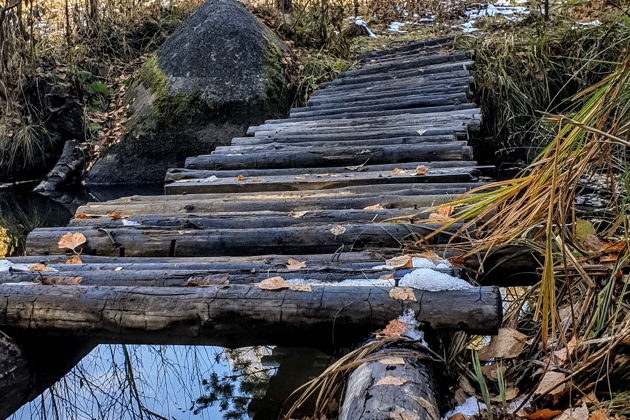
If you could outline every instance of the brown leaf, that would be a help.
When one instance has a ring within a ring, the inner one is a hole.
[[[592,391],[587,394],[582,396],[579,401],[579,404],[583,405],[584,403],[588,406],[592,406],[598,404],[600,402],[593,391]],[[602,419],[588,419],[591,420],[605,420],[608,418],[607,413],[605,409],[601,409],[605,411],[606,417]],[[595,416],[596,413],[591,414]]]
[[[307,266],[306,262],[302,262],[292,258],[289,258],[286,265],[287,269],[292,270],[298,270],[306,267]]]
[[[615,262],[618,260],[619,256],[618,254],[607,254],[609,255],[604,255],[600,257],[600,262],[604,263],[611,262]]]
[[[74,219],[88,219],[102,217],[99,215],[89,215],[84,213],[80,213],[76,215],[75,214]]]
[[[562,411],[558,410],[553,410],[545,408],[540,410],[539,410],[527,415],[528,416],[524,417],[530,420],[548,420],[561,414],[562,414]]]
[[[46,277],[41,279],[42,285],[78,285],[82,282],[82,277]]]
[[[404,385],[407,381],[395,376],[386,376],[377,381],[376,386],[383,385],[389,385],[400,386]]]
[[[609,420],[608,411],[606,408],[601,408],[591,414],[588,420]]]
[[[303,292],[312,292],[312,287],[309,285],[289,285],[289,290]]]
[[[437,213],[430,213],[428,218],[430,222],[437,223],[449,223],[455,220],[453,218],[441,215]]]
[[[79,256],[77,255],[75,255],[67,260],[65,263],[66,264],[81,264],[83,263]]]
[[[241,180],[247,179],[246,178],[246,176],[242,175],[237,175],[235,179],[240,181]]]
[[[280,290],[288,288],[288,284],[286,282],[284,278],[278,276],[276,277],[272,277],[264,280],[257,284],[258,287],[263,290]]]
[[[408,172],[405,170],[400,168],[396,168],[391,171],[392,176],[393,175],[405,174]]]
[[[603,247],[606,252],[619,253],[620,253],[624,251],[627,245],[625,241],[618,241],[620,242],[612,243],[605,243],[604,242]]]
[[[120,215],[116,213],[108,213],[107,216],[113,219],[122,219],[127,218],[130,216],[128,215]]]
[[[448,420],[465,420],[467,419],[464,415],[460,413],[457,413],[448,418]]]
[[[566,383],[562,381],[567,377],[563,373],[551,371],[547,371],[541,381],[534,393],[536,395],[546,395],[548,394],[552,396],[557,400],[561,396],[563,395],[566,389]]]
[[[426,251],[426,252],[419,253],[417,254],[413,254],[413,257],[422,258],[428,259],[434,261],[438,261],[442,259],[435,253],[430,251]]]
[[[206,287],[218,285],[225,285],[229,284],[229,275],[226,273],[221,273],[217,274],[213,274],[203,277],[198,276],[189,278],[183,286],[190,287]]]
[[[421,165],[419,166],[417,166],[415,171],[415,175],[419,176],[423,176],[426,175],[426,174],[429,169],[427,166]]]
[[[334,225],[330,230],[330,231],[334,236],[338,236],[346,232],[346,228],[344,226],[338,225]]]
[[[378,277],[380,278],[378,279],[383,280],[391,280],[395,278],[394,274],[384,274]]]
[[[395,269],[399,269],[412,268],[412,257],[409,255],[402,255],[400,256],[394,257],[385,261],[386,265]]]
[[[583,243],[583,245],[586,251],[596,252],[600,252],[604,249],[604,245],[603,243],[596,235],[592,234],[587,234],[586,238]]]
[[[518,397],[520,393],[518,388],[514,387],[509,387],[505,389],[505,391],[504,396],[506,401],[510,401],[513,400]],[[491,396],[491,401],[497,402],[501,402],[503,398],[499,395],[496,396],[492,397]]]
[[[512,328],[500,328],[498,335],[492,337],[489,345],[481,349],[478,353],[480,360],[486,361],[495,358],[514,358],[522,353],[527,337],[527,336]]]
[[[438,208],[437,213],[442,216],[446,217],[450,217],[452,215],[454,208],[454,206],[442,206]]]
[[[83,244],[87,242],[86,238],[82,233],[76,232],[78,233],[67,233],[61,237],[58,243],[58,248],[63,249],[69,249],[74,251],[78,247]]]
[[[408,301],[417,302],[417,300],[412,288],[410,287],[394,287],[389,291],[389,295],[392,299],[404,301]]]
[[[390,321],[386,327],[378,334],[383,336],[392,338],[399,337],[403,334],[407,326],[407,323],[395,319]]]
[[[293,211],[287,214],[293,218],[298,218],[302,217],[308,213],[310,212],[308,211]]]
[[[31,266],[29,266],[29,270],[34,271],[49,272],[56,271],[51,268],[45,266],[44,264],[39,263]]]
[[[382,205],[378,204],[375,205],[364,207],[364,210],[382,210],[385,208]]]
[[[589,414],[588,409],[585,404],[581,407],[569,408],[565,410],[555,420],[589,420]]]

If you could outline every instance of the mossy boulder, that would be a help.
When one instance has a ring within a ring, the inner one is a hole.
[[[239,3],[233,0],[208,0],[197,9],[172,35],[143,66],[127,92],[126,98],[130,111],[125,134],[119,142],[107,148],[87,174],[87,184],[131,184],[161,182],[168,167],[182,166],[187,156],[209,153],[217,146],[228,144],[231,138],[244,135],[248,126],[258,124],[267,119],[281,117],[288,110],[290,94],[281,57],[286,47],[274,34],[253,16]]]

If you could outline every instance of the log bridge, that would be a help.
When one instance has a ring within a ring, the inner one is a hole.
[[[451,38],[407,43],[360,57],[356,66],[315,92],[306,107],[292,109],[288,118],[266,121],[208,155],[188,157],[183,168],[171,168],[166,175],[165,195],[130,197],[82,205],[67,227],[35,229],[27,238],[27,256],[7,258],[0,273],[2,352],[0,363],[2,379],[0,417],[4,417],[39,394],[98,343],[200,344],[233,347],[266,344],[289,346],[313,346],[328,349],[357,345],[409,309],[425,329],[458,329],[481,334],[495,334],[501,322],[500,292],[493,286],[440,291],[411,288],[403,299],[390,291],[404,283],[415,267],[400,269],[383,262],[399,253],[407,240],[420,240],[437,225],[391,220],[446,201],[481,184],[493,168],[476,164],[468,142],[470,132],[480,128],[480,109],[470,102],[472,52],[454,50]],[[391,366],[372,362],[361,366],[352,374],[340,415],[345,419],[438,419],[430,365],[410,356]],[[76,248],[79,258],[67,263],[74,253],[57,245],[66,233],[80,233],[87,240]],[[293,287],[266,291],[255,284],[272,277],[282,277]],[[445,263],[426,269],[438,276],[458,274]],[[448,231],[433,237],[431,243],[446,243],[450,238]],[[44,356],[57,355],[54,363],[42,363],[42,347],[49,349]],[[380,381],[385,377],[398,376],[407,379]]]

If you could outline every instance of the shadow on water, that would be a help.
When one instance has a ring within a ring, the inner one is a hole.
[[[266,420],[278,418],[284,402],[295,389],[320,373],[333,361],[328,355],[312,349],[290,349],[263,347],[229,350],[216,347],[193,346],[99,345],[56,384],[10,417],[11,420],[43,419],[95,419],[99,420],[140,419],[243,419]],[[148,195],[161,194],[162,186],[144,186],[117,188],[101,188],[66,196],[65,205],[38,195],[14,190],[0,190],[0,255],[24,255],[26,235],[36,227],[65,226],[78,206],[88,201],[104,201],[130,195]]]

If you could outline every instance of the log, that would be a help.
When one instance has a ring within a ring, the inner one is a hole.
[[[354,287],[313,286],[310,292],[290,290],[268,291],[254,286],[236,285],[195,288],[110,287],[106,286],[55,286],[2,284],[0,294],[3,298],[3,309],[0,313],[0,327],[10,334],[17,330],[43,337],[65,337],[90,338],[102,343],[163,344],[197,344],[233,347],[265,345],[329,347],[356,343],[378,328],[382,328],[392,319],[412,309],[423,326],[436,329],[460,329],[477,334],[495,334],[501,322],[501,297],[498,288],[478,287],[462,290],[433,292],[409,289],[413,296],[410,300],[397,300],[389,296],[389,288],[358,286]]]
[[[440,420],[437,393],[433,378],[432,366],[428,354],[412,344],[403,343],[390,345],[372,355],[376,360],[361,364],[353,371],[349,377],[339,415],[339,420],[381,420],[385,418],[383,413],[388,413],[386,418],[412,420]]]
[[[71,140],[65,142],[62,153],[57,163],[41,182],[34,188],[34,192],[47,196],[55,196],[59,194],[59,189],[66,184],[75,176],[79,174],[83,167],[85,162],[84,154],[77,141]]]
[[[153,214],[132,216],[122,219],[113,219],[107,216],[101,216],[77,219],[72,219],[69,224],[70,227],[115,227],[132,226],[140,228],[154,227],[159,228],[200,229],[233,229],[275,227],[282,227],[347,222],[381,222],[390,218],[407,216],[411,211],[403,209],[379,209],[373,210],[351,209],[349,210],[314,210],[302,215],[291,215],[287,212],[277,212],[217,213],[202,215]]]
[[[388,55],[404,53],[422,53],[426,48],[435,47],[441,48],[452,44],[455,39],[454,35],[449,37],[435,38],[427,40],[423,40],[406,42],[402,45],[395,47],[389,47],[383,50],[378,50],[365,53],[359,56],[359,61],[365,61],[380,58]]]
[[[37,336],[21,337],[14,339],[3,333],[0,337],[0,418],[6,419],[23,405],[33,400],[64,376],[86,355],[93,349],[94,344],[88,337],[79,340],[70,337],[54,338],[44,338]]]
[[[384,73],[409,69],[415,69],[422,68],[433,65],[471,60],[473,56],[473,51],[468,50],[466,51],[459,51],[447,54],[443,54],[417,57],[404,57],[396,59],[392,59],[383,62],[379,61],[365,65],[359,68],[345,71],[339,75],[340,78],[351,77],[362,75]]]
[[[267,176],[272,175],[301,175],[306,172],[303,168],[261,169],[227,170],[223,171],[203,170],[180,168],[170,168],[165,178],[166,183],[184,179],[190,179],[205,178],[215,175],[225,177],[236,177],[240,175],[251,177]],[[489,166],[478,166],[476,161],[440,161],[436,162],[411,162],[395,164],[366,165],[359,168],[331,167],[309,168],[307,172],[311,174],[340,173],[346,173],[356,171],[362,172],[366,171],[375,170],[391,171],[397,168],[404,169],[414,169],[418,166],[426,166],[430,168],[476,167],[482,171],[488,171]]]
[[[462,94],[427,96],[419,96],[409,97],[403,100],[394,100],[390,99],[367,101],[359,103],[355,105],[339,106],[331,106],[311,107],[305,110],[294,109],[290,111],[290,117],[311,116],[322,116],[349,113],[353,113],[370,112],[384,110],[398,110],[410,108],[431,107],[435,106],[454,105],[468,101],[467,94]]]
[[[404,225],[400,224],[364,224],[345,223],[321,225],[268,228],[208,230],[148,229],[114,228],[78,229],[88,239],[83,249],[84,254],[110,256],[186,256],[249,255],[279,253],[289,253],[304,254],[322,252],[332,253],[341,249],[352,251],[378,247],[400,247],[405,240],[420,240],[426,235],[434,231],[440,225],[434,224]],[[40,228],[33,231],[27,236],[26,249],[28,254],[64,254],[66,250],[58,248],[57,244],[62,235],[77,228]],[[447,243],[451,238],[454,227],[431,238],[430,243]]]
[[[327,95],[319,95],[311,98],[307,101],[307,105],[312,106],[318,106],[335,103],[339,104],[356,103],[379,99],[403,98],[411,96],[448,94],[469,92],[469,82],[464,83],[460,82],[447,85],[423,88],[419,87],[409,87],[409,86],[384,90],[383,91],[373,92],[369,90],[361,90],[343,93],[330,93]]]
[[[246,177],[239,179],[233,177],[227,178],[214,178],[210,180],[206,178],[180,181],[165,186],[166,193],[231,193],[306,190],[319,190],[361,185],[424,183],[444,183],[445,188],[461,186],[457,183],[477,182],[477,173],[474,168],[463,168],[433,169],[427,171],[425,175],[421,176],[416,175],[415,169],[407,171],[387,171],[355,172],[343,174],[305,174],[301,175],[256,177]]]
[[[429,125],[420,125],[416,126],[412,129],[399,129],[395,128],[353,131],[347,131],[342,134],[336,133],[332,130],[317,133],[301,132],[289,132],[283,133],[259,132],[255,138],[270,142],[299,142],[322,141],[345,141],[396,138],[405,137],[416,137],[433,136],[452,135],[459,139],[468,137],[468,128],[465,122],[461,122],[446,123],[442,124],[440,128],[433,128]]]
[[[186,159],[186,168],[193,169],[236,170],[241,169],[261,169],[307,167],[344,166],[360,165],[369,161],[370,164],[385,164],[418,161],[469,160],[472,150],[467,146],[455,142],[446,144],[428,145],[391,145],[376,147],[330,148],[313,151],[263,152],[231,156],[232,155],[202,155]]]

